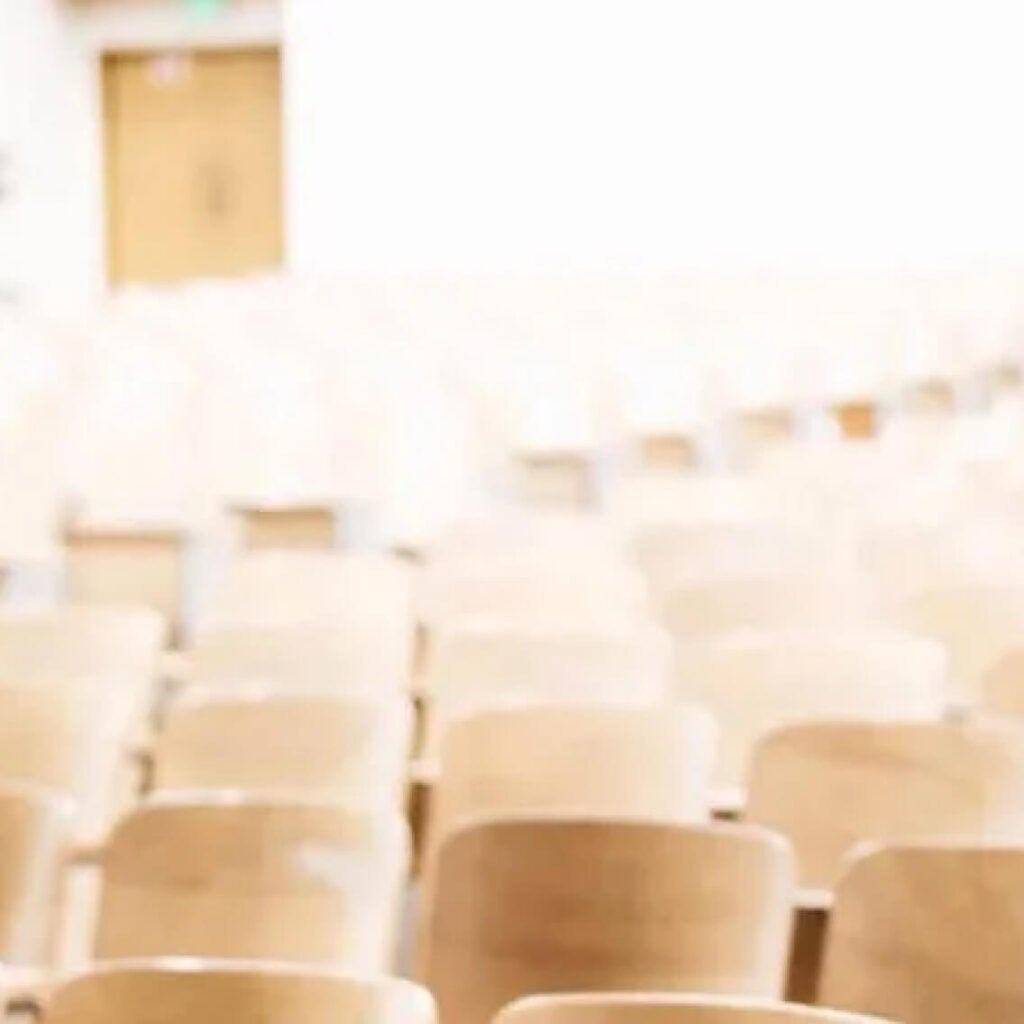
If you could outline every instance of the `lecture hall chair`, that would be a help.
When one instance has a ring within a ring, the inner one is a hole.
[[[0,786],[0,961],[7,967],[43,968],[52,965],[55,954],[59,913],[61,874],[72,839],[73,808],[70,800],[52,791],[30,783],[3,780]]]
[[[414,715],[410,700],[402,695],[348,696],[324,693],[305,694],[259,687],[227,694],[190,689],[171,703],[152,747],[153,788],[157,790],[222,789],[260,793],[312,793],[363,808],[404,806],[408,765],[413,739]]]
[[[1007,847],[952,844],[879,847],[853,862],[837,887],[828,933],[820,999],[823,1004],[861,1012],[888,1015],[907,1024],[1015,1024],[1024,1014],[1024,979],[1019,968],[1021,948],[1024,944],[1024,850],[1017,844]]]
[[[764,736],[753,751],[744,819],[787,835],[797,857],[799,885],[814,889],[832,889],[843,875],[847,860],[858,844],[942,841],[949,838],[979,843],[1024,842],[1024,728],[1012,722],[916,722],[818,721],[783,727]]]
[[[815,719],[940,720],[946,706],[945,654],[938,642],[885,629],[855,627],[847,629],[803,629],[738,631],[678,648],[675,672],[677,699],[706,706],[718,723],[720,744],[714,783],[740,803],[753,748],[762,736],[780,726]]]
[[[156,959],[128,959],[94,966],[59,983],[45,1003],[44,1017],[51,1024],[223,1024],[227,1021],[254,1024],[434,1024],[436,1015],[430,994],[412,982],[394,977],[346,974],[331,970],[278,962],[259,963],[201,959]]]
[[[775,997],[781,993],[790,938],[794,878],[791,854],[783,838],[753,827],[581,818],[520,817],[477,820],[449,834],[438,849],[436,885],[428,926],[422,977],[437,997],[442,1018],[450,1024],[486,1024],[509,1001],[536,992],[632,990],[690,990]]]
[[[494,1024],[887,1024],[881,1018],[754,998],[664,993],[632,993],[610,992],[597,994],[539,995],[526,997],[507,1006],[496,1016]]]
[[[294,796],[287,800],[227,793],[158,794],[117,823],[100,855],[101,887],[94,948],[96,959],[155,956],[218,957],[301,961],[369,972],[387,972],[394,952],[399,905],[408,867],[408,835],[401,811],[357,811],[334,802]]]

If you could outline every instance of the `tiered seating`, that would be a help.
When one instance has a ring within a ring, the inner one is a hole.
[[[1005,296],[1006,329],[995,332],[977,294],[907,283],[741,282],[579,283],[479,282],[464,288],[396,280],[321,288],[276,280],[119,296],[60,332],[35,326],[50,360],[13,374],[19,398],[0,410],[1,487],[0,550],[11,605],[0,616],[0,989],[59,1021],[312,1020],[433,1022],[432,990],[443,1024],[628,1024],[641,1015],[673,1024],[858,1024],[860,1012],[910,1024],[949,1020],[1004,1024],[1024,1012],[1015,970],[1024,850],[1024,547],[1020,544],[1023,410],[1016,298]],[[51,572],[48,595],[32,591],[25,569]],[[23,443],[47,464],[29,477]],[[393,977],[413,964],[421,987]],[[846,1014],[795,1005],[813,998]]]

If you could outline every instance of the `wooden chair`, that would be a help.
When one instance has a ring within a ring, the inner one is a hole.
[[[70,801],[42,788],[26,783],[6,781],[0,786],[0,960],[6,965],[28,967],[49,965],[53,959],[58,907],[60,874],[70,841],[73,808]]]
[[[450,834],[438,850],[436,895],[431,908],[424,976],[448,1024],[485,1024],[510,1000],[535,992],[633,990],[682,990],[774,996],[781,991],[790,935],[794,867],[784,840],[759,829],[731,826],[702,826],[618,820],[521,818],[480,820]]]
[[[1019,848],[935,846],[881,848],[854,862],[837,889],[828,935],[821,998],[828,1005],[870,1013],[887,1014],[908,1024],[1012,1024],[1024,1015],[1024,979],[1019,969],[1020,951],[1024,942],[1024,850]]]
[[[832,578],[801,573],[683,582],[668,586],[662,601],[662,621],[677,642],[740,628],[760,628],[764,629],[811,626],[838,627],[867,623],[876,615],[874,603],[866,586],[854,577]]]
[[[655,595],[664,595],[672,585],[749,578],[838,576],[852,565],[852,554],[844,549],[842,537],[822,528],[789,520],[764,520],[715,522],[688,522],[654,525],[639,531],[635,537],[635,551],[638,562]]]
[[[424,678],[423,691],[430,701],[425,756],[434,756],[447,723],[459,717],[503,707],[539,704],[648,704],[662,701],[668,690],[670,653],[667,638],[656,629],[538,627],[461,622],[439,631]]]
[[[517,1001],[504,1008],[495,1019],[495,1024],[885,1024],[880,1018],[759,999],[664,993],[608,993],[531,996]]]
[[[949,650],[951,674],[960,696],[972,704],[981,698],[984,678],[1024,634],[1024,586],[1016,583],[978,582],[953,584],[927,590],[908,598],[896,616],[904,627],[938,639]]]
[[[261,792],[309,792],[362,807],[400,807],[404,803],[407,765],[412,742],[413,708],[406,698],[348,698],[324,694],[306,695],[277,691],[258,690],[228,695],[190,691],[172,704],[153,748],[154,789],[228,789]]]
[[[831,889],[839,879],[852,849],[860,842],[921,842],[954,839],[975,842],[1024,841],[1024,729],[1008,723],[812,722],[783,728],[766,735],[754,750],[744,819],[778,831],[790,838],[796,855],[801,886]]]
[[[382,630],[337,629],[325,624],[306,626],[245,626],[218,628],[199,633],[185,656],[183,682],[205,690],[236,691],[257,683],[298,692],[345,692],[373,695],[404,692],[409,686],[410,626],[388,644]]]
[[[346,652],[344,656],[353,669],[367,673],[374,688],[406,688],[411,673],[413,632],[412,579],[409,568],[396,558],[372,555],[344,555],[327,552],[294,550],[269,550],[246,553],[228,571],[213,596],[199,632],[279,630],[309,630],[315,633],[334,632],[333,650]]]
[[[337,528],[335,510],[329,505],[248,504],[235,506],[233,510],[241,525],[243,544],[248,549],[268,548],[285,549],[330,549],[335,547],[337,542]]]
[[[679,706],[633,707],[552,705],[486,711],[453,721],[443,737],[431,828],[434,841],[439,843],[451,829],[479,817],[514,814],[561,813],[695,822],[706,819],[708,812],[708,786],[714,753],[714,723],[703,710]]]
[[[880,629],[850,629],[846,630],[792,630],[739,632],[683,647],[677,651],[676,692],[680,700],[706,705],[718,722],[720,739],[716,783],[720,787],[740,787],[745,780],[753,747],[760,738],[779,726],[815,719],[939,720],[945,705],[945,656],[937,642]]]
[[[156,797],[122,820],[113,831],[102,856],[102,886],[94,954],[101,959],[141,956],[212,956],[328,963],[354,970],[387,971],[394,951],[399,903],[408,863],[408,837],[400,812],[354,812],[337,804],[296,798],[288,802],[221,793]]]
[[[150,608],[161,615],[170,626],[172,635],[178,635],[181,625],[185,536],[181,530],[125,527],[76,526],[65,533],[66,589],[68,601],[85,604],[131,605]]]
[[[434,1024],[435,1014],[431,995],[413,983],[396,978],[361,977],[282,963],[236,963],[218,960],[183,961],[153,959],[100,964],[59,984],[46,1004],[45,1019],[53,1024],[219,1024],[229,1020],[244,1024],[396,1024]]]
[[[74,799],[75,834],[80,841],[93,841],[103,834],[120,809],[136,793],[139,779],[128,754],[137,734],[138,716],[129,696],[105,679],[69,679],[50,684],[39,682],[11,685],[0,682],[0,778],[14,779],[41,786]]]

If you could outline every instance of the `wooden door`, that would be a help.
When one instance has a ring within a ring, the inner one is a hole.
[[[172,281],[190,277],[234,275],[280,265],[282,257],[280,76],[278,51],[270,49],[172,53],[116,53],[104,59],[109,278],[113,284],[129,281]]]

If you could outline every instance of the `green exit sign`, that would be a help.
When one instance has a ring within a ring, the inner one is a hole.
[[[185,0],[185,6],[188,13],[193,17],[200,19],[207,19],[214,18],[224,10],[225,4],[225,0]]]

